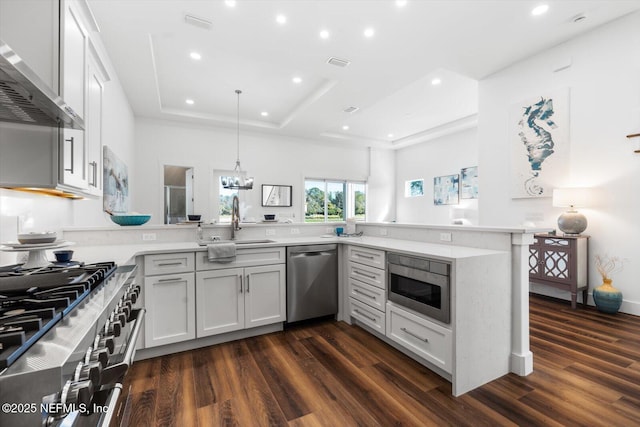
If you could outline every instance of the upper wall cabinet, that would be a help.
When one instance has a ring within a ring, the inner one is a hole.
[[[0,0],[0,38],[16,52],[40,78],[44,82],[55,91],[59,91],[59,37],[59,2],[55,0],[50,1],[36,0]]]
[[[75,1],[67,0],[62,0],[61,4],[62,8],[60,23],[61,36],[60,57],[61,85],[60,92],[63,99],[78,115],[84,119],[86,114],[87,83],[87,67],[88,33],[82,22],[79,7]],[[71,129],[63,129],[60,144],[60,175],[62,179],[62,184],[80,189],[88,189],[88,167],[85,131]]]
[[[93,48],[91,43],[89,43],[88,73],[85,129],[86,146],[87,150],[88,192],[93,195],[98,196],[102,195],[102,158],[103,110],[104,85],[109,79],[108,75],[97,54]]]

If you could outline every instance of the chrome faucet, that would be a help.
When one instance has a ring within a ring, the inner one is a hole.
[[[239,199],[237,195],[233,195],[232,207],[231,230],[231,240],[235,240],[235,232],[241,230],[241,227],[239,227],[239,219],[240,215],[239,208]]]

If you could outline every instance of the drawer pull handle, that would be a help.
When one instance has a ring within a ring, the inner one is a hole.
[[[179,261],[177,262],[173,262],[159,263],[156,265],[161,266],[167,266],[180,265],[183,263]]]
[[[359,275],[362,276],[375,280],[376,278],[376,276],[375,275],[371,275],[363,273],[358,270],[353,269],[354,273]]]
[[[370,255],[366,255],[359,253],[355,253],[355,255],[359,257],[373,260],[374,258],[374,256]]]
[[[157,282],[174,282],[179,281],[182,279],[179,277],[174,277],[172,278],[158,279]]]
[[[363,313],[356,309],[355,308],[354,312],[374,322],[376,322],[376,318],[367,315]]]
[[[427,343],[430,341],[426,338],[421,337],[418,335],[408,330],[407,328],[401,327],[400,330],[411,336]]]
[[[372,299],[374,300],[377,298],[373,295],[371,295],[365,292],[363,292],[358,289],[354,289],[354,292],[362,295]]]

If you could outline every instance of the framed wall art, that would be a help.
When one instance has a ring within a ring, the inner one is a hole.
[[[511,195],[515,198],[550,197],[555,186],[566,181],[568,171],[569,149],[569,88],[547,93],[542,93],[538,96],[512,105],[509,114],[509,140],[511,160],[510,165]]]
[[[434,205],[453,205],[459,203],[459,174],[435,177],[434,178]]]
[[[460,180],[460,199],[478,199],[478,167],[474,166],[461,169]]]
[[[122,213],[128,212],[129,205],[128,186],[128,176],[127,165],[115,155],[109,147],[105,146],[103,148],[103,208],[105,212]]]
[[[413,180],[405,181],[405,197],[416,197],[424,195],[424,180],[422,179]]]

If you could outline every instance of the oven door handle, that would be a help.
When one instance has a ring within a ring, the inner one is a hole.
[[[127,349],[123,361],[111,366],[109,366],[103,370],[101,385],[110,384],[123,378],[128,369],[132,364],[136,348],[137,340],[146,311],[143,307],[137,310],[137,313],[134,327],[127,343]]]
[[[116,410],[117,403],[123,387],[121,383],[116,383],[113,387],[112,392],[109,399],[106,403],[107,411],[101,419],[97,427],[109,427]]]

